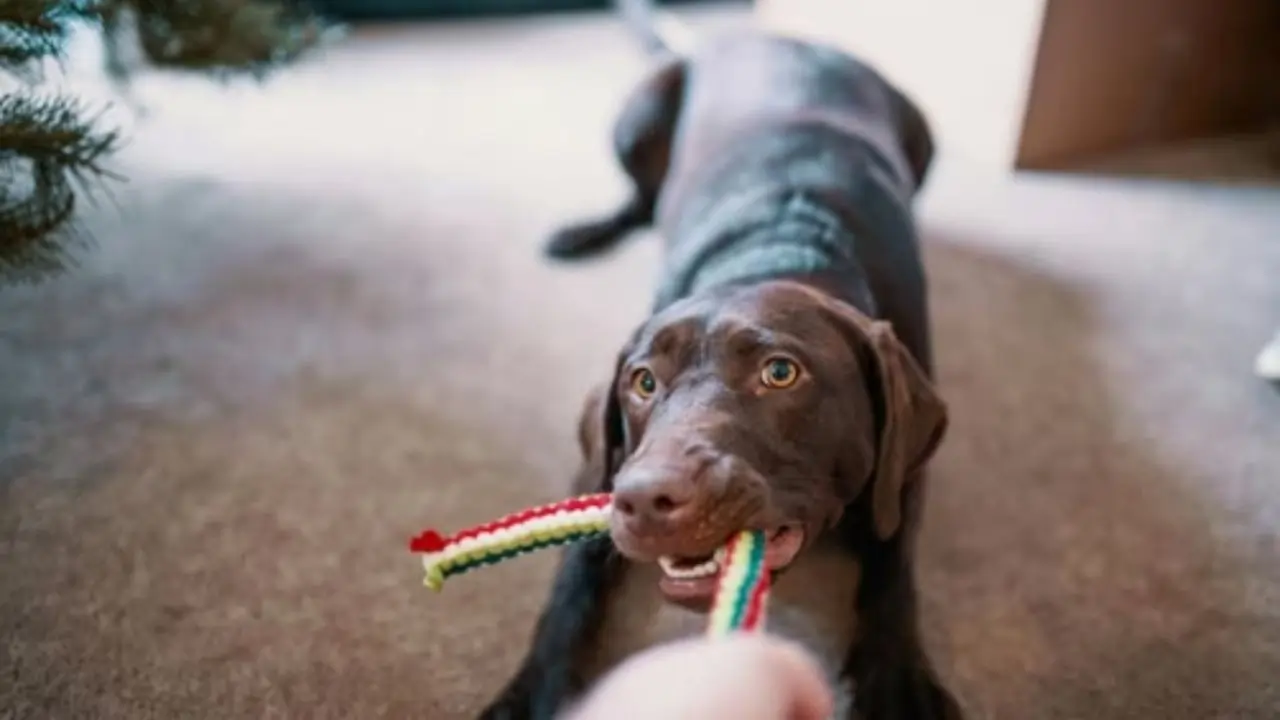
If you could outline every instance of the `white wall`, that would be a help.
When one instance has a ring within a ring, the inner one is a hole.
[[[781,32],[825,40],[857,53],[878,67],[920,104],[930,118],[942,152],[985,166],[1006,170],[1012,168],[1045,0],[790,0],[756,0],[757,20],[765,26]]]

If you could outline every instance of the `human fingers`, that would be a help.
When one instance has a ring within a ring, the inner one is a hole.
[[[813,657],[797,644],[788,641],[774,640],[763,645],[760,650],[768,655],[767,660],[769,669],[777,675],[777,680],[788,702],[787,715],[788,720],[824,720],[832,714],[834,700],[825,675]]]
[[[629,717],[678,718],[734,718],[738,720],[826,720],[833,702],[821,670],[803,649],[789,642],[770,637],[736,636],[720,640],[690,639],[659,646],[631,658],[603,680],[574,716],[580,720],[611,717],[625,706]]]

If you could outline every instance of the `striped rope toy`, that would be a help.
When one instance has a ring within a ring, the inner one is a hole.
[[[607,534],[611,495],[602,493],[577,497],[524,510],[446,537],[430,529],[411,539],[409,550],[422,556],[426,587],[439,592],[447,578],[535,551]],[[730,540],[723,553],[717,589],[711,611],[708,634],[722,635],[737,631],[756,631],[763,626],[771,577],[764,565],[765,536],[760,531],[744,531]]]

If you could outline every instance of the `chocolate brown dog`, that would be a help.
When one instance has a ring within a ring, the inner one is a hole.
[[[579,426],[584,462],[576,490],[614,492],[611,538],[568,549],[524,664],[483,718],[552,718],[617,661],[650,644],[701,630],[715,583],[717,547],[741,528],[764,528],[770,537],[766,560],[775,577],[768,629],[803,642],[825,663],[839,698],[837,716],[870,720],[961,717],[960,708],[939,682],[920,644],[912,563],[926,464],[945,435],[947,412],[932,384],[926,290],[910,206],[931,162],[932,141],[921,112],[873,69],[834,49],[758,34],[719,38],[685,57],[669,57],[632,93],[615,128],[615,149],[635,188],[630,201],[609,216],[560,231],[547,247],[553,257],[578,257],[607,248],[635,228],[654,223],[667,241],[665,268],[652,314],[618,356],[613,380],[589,397]]]

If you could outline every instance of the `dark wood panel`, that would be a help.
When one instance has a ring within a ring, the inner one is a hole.
[[[1223,134],[1260,130],[1280,120],[1280,3],[1275,0],[1047,0],[1042,29],[1017,158],[1018,169],[1058,169],[1090,156]]]

